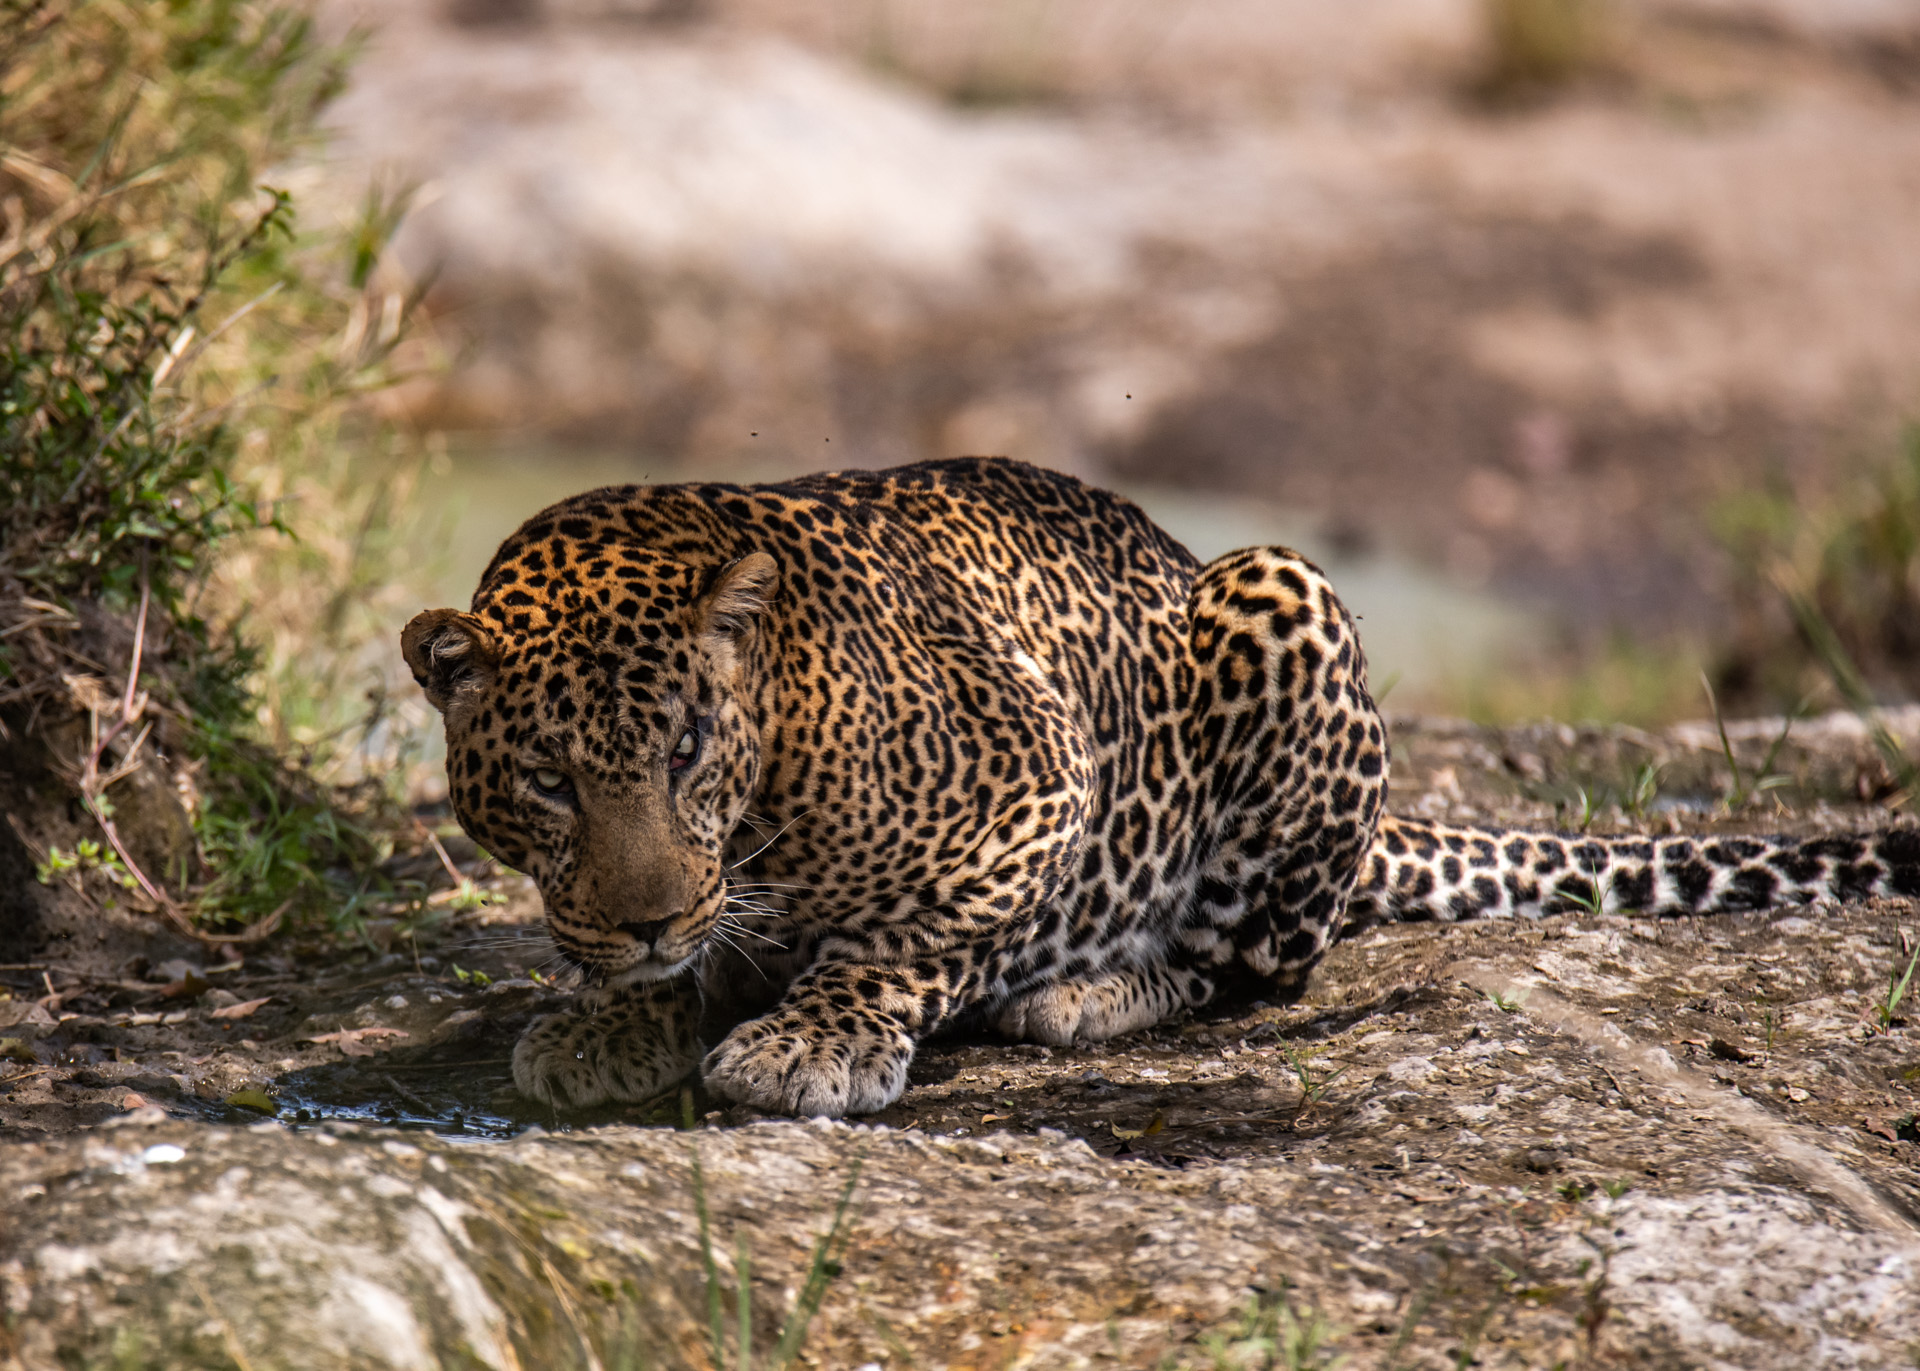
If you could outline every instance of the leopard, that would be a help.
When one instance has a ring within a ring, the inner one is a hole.
[[[712,1097],[771,1115],[872,1114],[901,1097],[919,1043],[959,1024],[1050,1047],[1106,1039],[1233,1002],[1293,1003],[1342,931],[1381,923],[1535,918],[1604,909],[1673,917],[1920,891],[1920,833],[1911,827],[1818,837],[1594,836],[1455,825],[1387,812],[1391,747],[1353,618],[1315,564],[1283,546],[1245,547],[1203,564],[1131,501],[1063,473],[1003,458],[959,458],[749,485],[708,481],[590,490],[533,515],[495,553],[467,610],[429,609],[407,623],[400,644],[409,669],[444,722],[449,804],[474,842],[536,884],[555,951],[582,973],[571,1000],[530,1023],[511,1053],[516,1091],[555,1112],[648,1102],[696,1076]]]

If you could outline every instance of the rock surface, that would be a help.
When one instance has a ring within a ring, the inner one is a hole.
[[[701,1158],[730,1350],[736,1324],[736,1242],[751,1256],[752,1335],[765,1365],[856,1163],[849,1244],[805,1344],[810,1364],[831,1367],[1259,1366],[1261,1336],[1291,1335],[1297,1365],[1358,1366],[1858,1368],[1908,1366],[1920,1339],[1920,1055],[1907,999],[1883,1013],[1920,916],[1904,901],[1686,921],[1594,918],[1372,929],[1334,948],[1306,1000],[1061,1050],[961,1036],[928,1045],[896,1106],[852,1125],[766,1120],[703,1107],[695,1134],[671,1129],[677,1102],[582,1120],[537,1119],[503,1093],[505,1043],[553,989],[512,973],[545,955],[518,906],[431,943],[342,965],[214,973],[212,988],[115,1009],[111,987],[0,1002],[16,1047],[0,1085],[1,1365],[707,1367],[707,1296],[691,1158]],[[1728,817],[1713,795],[1729,779],[1714,731],[1489,730],[1406,722],[1396,732],[1397,808],[1541,823],[1585,785],[1596,826],[1627,817],[1594,796],[1654,760],[1662,785],[1633,806],[1651,826],[1814,829],[1889,821],[1851,796],[1877,786],[1873,747],[1854,720],[1803,723],[1774,761],[1798,783],[1765,792],[1766,813]],[[1731,730],[1749,783],[1778,728],[1759,724]]]

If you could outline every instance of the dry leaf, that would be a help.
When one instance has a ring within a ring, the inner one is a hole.
[[[10,1000],[0,1005],[0,1029],[11,1029],[23,1026],[35,1029],[51,1028],[57,1022],[44,1006],[34,1001],[20,1000]]]
[[[308,1037],[302,1040],[318,1044],[336,1044],[344,1055],[352,1057],[371,1056],[378,1048],[366,1044],[365,1039],[382,1037],[403,1038],[411,1036],[406,1030],[385,1026],[372,1026],[364,1028],[343,1030]]]
[[[159,996],[165,999],[194,999],[205,993],[211,986],[211,982],[196,973],[189,973],[181,979],[167,984],[160,989]]]
[[[210,1011],[209,1018],[217,1020],[236,1020],[249,1017],[271,1000],[269,996],[238,1003]]]
[[[1152,1136],[1162,1131],[1165,1126],[1164,1111],[1156,1110],[1148,1123],[1142,1129],[1124,1129],[1110,1123],[1110,1129],[1114,1137],[1124,1140],[1128,1140]]]

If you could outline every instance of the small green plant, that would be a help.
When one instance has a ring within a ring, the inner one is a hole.
[[[1527,996],[1526,988],[1510,988],[1505,991],[1484,991],[1483,996],[1493,1007],[1503,1013],[1512,1014],[1519,1013],[1524,1006]]]
[[[1553,888],[1553,898],[1590,917],[1599,917],[1605,913],[1613,890],[1613,877],[1610,873],[1604,881],[1595,880],[1590,876],[1570,876],[1562,878]]]
[[[465,969],[456,964],[450,964],[450,969],[456,981],[463,985],[469,985],[477,989],[484,989],[492,984],[492,978],[485,973],[476,969]]]
[[[93,839],[79,839],[71,853],[56,847],[48,849],[46,859],[36,864],[36,877],[40,884],[50,884],[56,879],[69,876],[80,877],[97,871],[122,888],[129,890],[137,889],[139,885],[117,855]]]
[[[1743,776],[1733,749],[1719,702],[1708,677],[1702,671],[1700,681],[1707,695],[1724,757],[1730,773],[1731,785],[1725,803],[1728,813],[1735,813],[1745,808],[1752,799],[1765,792],[1791,783],[1792,778],[1775,772],[1774,767],[1794,725],[1811,705],[1811,697],[1803,697],[1787,715],[1780,731],[1773,740],[1759,770],[1751,776]]]
[[[1614,1179],[1602,1182],[1601,1188],[1610,1200],[1618,1200],[1631,1191],[1632,1187],[1631,1183],[1622,1179]]]
[[[507,896],[500,892],[486,889],[477,884],[472,878],[462,877],[458,885],[440,897],[449,909],[464,912],[506,903]]]
[[[1413,1293],[1394,1340],[1383,1361],[1384,1371],[1396,1371],[1400,1364],[1399,1358],[1411,1343],[1417,1332],[1420,1323],[1434,1303],[1439,1293],[1437,1285],[1429,1281]]]
[[[1770,1059],[1777,1035],[1783,1020],[1782,1012],[1775,1006],[1768,1005],[1760,1008],[1760,1019],[1765,1032],[1765,1052]]]
[[[713,1242],[713,1227],[702,1162],[694,1126],[690,1091],[681,1096],[683,1125],[688,1133],[692,1186],[702,1258],[707,1280],[708,1335],[714,1367],[736,1366],[739,1371],[751,1371],[755,1364],[751,1301],[751,1261],[744,1232],[734,1235],[735,1317],[734,1358],[727,1357],[725,1304]],[[863,1154],[855,1157],[828,1226],[815,1243],[806,1276],[767,1359],[757,1364],[772,1371],[784,1371],[798,1356],[810,1325],[823,1303],[829,1284],[840,1275],[851,1238],[851,1203],[864,1160]]]
[[[1650,759],[1635,769],[1621,801],[1622,809],[1636,822],[1644,823],[1659,795],[1664,766]]]
[[[1814,506],[1781,474],[1721,501],[1712,514],[1715,534],[1730,555],[1735,629],[1719,653],[1713,674],[1724,688],[1750,698],[1783,697],[1821,687],[1837,691],[1843,704],[1861,716],[1896,785],[1913,793],[1914,765],[1876,716],[1878,700],[1912,698],[1920,681],[1920,424],[1909,424],[1889,452],[1872,455],[1828,496]]]
[[[1575,1270],[1581,1282],[1579,1293],[1580,1298],[1575,1320],[1586,1336],[1589,1364],[1599,1364],[1601,1332],[1613,1309],[1608,1293],[1611,1261],[1619,1250],[1590,1233],[1581,1233],[1581,1240],[1594,1251],[1595,1256],[1581,1261]]]
[[[1578,801],[1579,813],[1575,825],[1578,831],[1583,833],[1588,832],[1606,803],[1604,792],[1582,785],[1576,789],[1575,797]]]
[[[1898,950],[1889,973],[1888,989],[1877,1010],[1880,1033],[1889,1033],[1896,1024],[1899,1007],[1907,995],[1917,967],[1920,963],[1920,945],[1907,931],[1901,930],[1899,938]],[[1903,971],[1900,960],[1904,956],[1907,960]]]
[[[1332,1345],[1340,1335],[1317,1306],[1299,1310],[1284,1283],[1278,1293],[1253,1295],[1232,1326],[1207,1332],[1198,1341],[1209,1371],[1331,1371],[1346,1360]],[[1178,1364],[1192,1368],[1191,1362]]]
[[[1297,1114],[1302,1115],[1323,1101],[1332,1085],[1346,1072],[1347,1068],[1341,1067],[1329,1071],[1315,1063],[1316,1050],[1289,1047],[1284,1050],[1285,1059],[1292,1070],[1301,1091],[1301,1099]]]

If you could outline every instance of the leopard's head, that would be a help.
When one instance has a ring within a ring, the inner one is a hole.
[[[402,632],[405,660],[445,722],[450,799],[459,822],[484,848],[535,878],[558,949],[591,971],[627,982],[673,975],[696,956],[723,916],[727,845],[755,793],[763,760],[756,696],[765,655],[762,640],[779,573],[771,556],[757,551],[721,567],[696,567],[651,553],[560,537],[528,538],[524,531],[496,557],[470,612],[436,609],[417,615]]]

